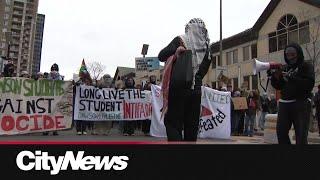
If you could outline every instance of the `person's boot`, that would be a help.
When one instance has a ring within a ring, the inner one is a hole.
[[[43,132],[42,135],[44,136],[48,136],[49,133],[47,132]]]

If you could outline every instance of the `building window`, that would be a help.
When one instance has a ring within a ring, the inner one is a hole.
[[[216,66],[222,66],[222,62],[221,61],[220,56],[215,56],[214,58],[213,56],[212,65],[212,69],[216,68]]]
[[[5,8],[5,12],[9,12],[10,11],[10,7],[6,6]]]
[[[251,89],[250,84],[250,76],[245,76],[244,79],[244,84],[246,87],[246,88],[250,90]]]
[[[226,54],[227,62],[226,60],[226,65],[231,65],[232,63],[232,52],[227,52]]]
[[[250,59],[249,48],[251,46],[247,46],[243,48],[243,61],[249,60]]]
[[[217,57],[219,56],[216,56],[212,58],[212,69],[215,69],[217,65]]]
[[[238,63],[238,50],[234,50],[233,53],[233,61],[234,65],[236,63]]]
[[[278,24],[276,32],[273,32],[269,34],[269,51],[270,53],[282,50],[290,43],[294,43],[292,42],[303,44],[308,43],[310,42],[310,38],[309,23],[308,21],[303,22],[298,24],[296,17],[290,14],[287,14],[281,18]]]
[[[5,14],[4,18],[5,20],[9,19],[9,15],[7,14]]]
[[[288,42],[291,43],[299,43],[299,38],[297,37],[299,37],[298,33],[298,29],[297,25],[293,25],[295,26],[291,26],[289,29],[288,34]]]
[[[233,81],[233,89],[236,90],[239,88],[238,79],[239,78],[234,78]]]
[[[285,48],[287,44],[287,39],[288,41],[287,36],[287,34],[282,34],[278,36],[278,50],[282,50],[285,49]]]
[[[218,62],[218,66],[222,66],[222,58],[219,57],[221,56],[217,56]]]
[[[306,22],[300,23],[299,26],[299,41],[301,44],[305,44],[310,42],[310,34],[309,27],[309,23],[308,21]]]
[[[227,60],[226,64],[227,63],[226,65],[230,65],[233,64],[238,63],[238,50],[234,50],[234,51],[227,52],[226,55]]]
[[[278,48],[277,43],[277,38],[276,33],[272,33],[270,34],[269,35],[269,52],[273,52],[277,51]]]
[[[256,75],[252,76],[252,89],[253,89],[257,90],[258,88],[258,77],[259,76]]]
[[[252,46],[251,44],[251,55],[252,59],[257,58],[257,44],[253,44]]]

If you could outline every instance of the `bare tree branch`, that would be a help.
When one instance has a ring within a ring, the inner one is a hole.
[[[310,42],[306,44],[305,49],[309,57],[313,64],[315,69],[317,68],[315,67],[318,63],[318,57],[320,54],[320,48],[318,47],[317,46],[317,42],[320,35],[320,17],[316,17],[312,18],[310,14],[310,12],[305,11],[301,11],[303,12],[299,13],[302,18],[302,19],[309,20],[309,21],[313,20],[313,26],[309,26],[310,34]]]
[[[88,70],[91,75],[93,80],[97,81],[99,78],[103,73],[106,67],[100,62],[95,61],[93,62],[89,62],[88,65]]]

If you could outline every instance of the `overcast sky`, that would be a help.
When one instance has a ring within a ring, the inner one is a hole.
[[[78,72],[83,58],[88,62],[93,61],[99,61],[106,65],[106,73],[114,76],[117,66],[134,67],[135,63],[134,61],[135,57],[141,57],[141,50],[144,43],[150,45],[147,56],[157,56],[160,50],[164,47],[176,36],[184,33],[184,27],[189,20],[196,17],[203,19],[207,26],[211,42],[219,41],[219,0],[118,0],[114,1],[104,0],[40,0],[38,12],[46,15],[42,53],[41,71],[46,73],[54,62],[59,65],[61,74],[66,76],[66,79],[71,79],[73,74]],[[252,27],[270,1],[271,0],[223,0],[223,39]]]

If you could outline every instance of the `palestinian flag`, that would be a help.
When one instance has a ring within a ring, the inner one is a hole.
[[[85,60],[83,59],[79,72],[79,76],[81,80],[82,78],[82,80],[88,78],[91,80],[91,77],[87,69],[87,67],[85,63]]]

